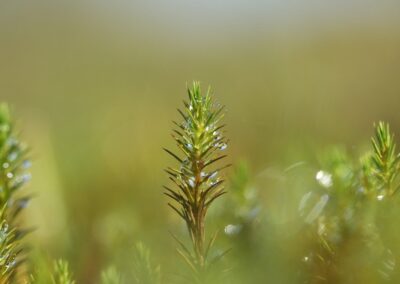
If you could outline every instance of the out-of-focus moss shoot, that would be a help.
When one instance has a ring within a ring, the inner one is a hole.
[[[28,232],[21,228],[17,218],[22,209],[26,207],[29,201],[29,195],[20,194],[19,190],[30,178],[28,171],[30,164],[26,157],[27,149],[18,139],[17,135],[14,131],[9,108],[7,104],[0,104],[0,209],[1,207],[0,220],[1,224],[0,231],[0,283],[13,283],[24,277],[21,272],[20,268],[26,257],[25,252],[25,246],[21,244],[21,239]]]

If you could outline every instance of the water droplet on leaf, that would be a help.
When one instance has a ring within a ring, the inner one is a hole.
[[[321,170],[317,172],[316,177],[315,177],[319,184],[324,187],[327,188],[331,187],[333,184],[332,177],[333,176],[329,173]]]
[[[188,182],[190,186],[190,187],[194,188],[195,186],[195,182],[194,178],[190,178],[188,181]]]
[[[22,166],[24,169],[28,169],[31,168],[32,164],[30,160],[25,160],[22,165]]]
[[[227,148],[227,144],[225,143],[221,144],[219,146],[220,151],[221,150],[225,150]]]
[[[229,235],[230,236],[236,235],[236,234],[240,233],[240,232],[242,229],[242,225],[236,225],[230,224],[226,226],[224,230],[225,234]]]
[[[15,152],[10,153],[8,157],[8,161],[13,162],[18,158],[18,152],[17,152],[13,151]]]

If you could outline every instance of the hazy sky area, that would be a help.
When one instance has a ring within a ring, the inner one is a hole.
[[[224,1],[145,1],[141,3],[130,1],[103,1],[100,5],[98,0],[95,7],[87,3],[86,9],[94,9],[104,15],[115,18],[117,22],[121,21],[128,26],[130,22],[143,21],[149,24],[159,25],[164,29],[177,33],[181,32],[192,36],[206,34],[210,35],[217,34],[213,29],[230,34],[238,32],[265,31],[274,31],[278,32],[287,31],[293,32],[318,30],[322,28],[346,25],[350,24],[359,25],[365,24],[370,25],[383,25],[387,27],[398,19],[400,4],[395,1],[345,1]]]
[[[94,22],[98,23],[102,21],[107,27],[126,32],[135,31],[141,27],[145,27],[149,30],[143,30],[143,34],[158,32],[172,32],[171,37],[179,35],[192,38],[231,37],[238,33],[277,32],[289,32],[293,33],[317,31],[321,29],[352,25],[366,25],[377,28],[388,28],[398,21],[400,5],[397,1],[265,1],[166,1],[106,1],[102,0],[92,1],[40,1],[3,1],[0,5],[1,21],[15,25],[18,17],[20,22],[36,16],[38,21],[46,21],[46,18],[70,21],[81,21],[89,25]]]
[[[392,69],[397,67],[400,18],[400,4],[394,1],[143,1],[4,1],[0,2],[1,66],[0,92],[19,107],[38,108],[42,114],[60,120],[57,108],[68,106],[84,117],[98,109],[131,105],[143,109],[149,104],[166,111],[160,100],[172,105],[178,100],[186,83],[196,79],[212,85],[224,97],[232,98],[227,103],[236,112],[244,111],[243,106],[257,110],[251,114],[257,118],[253,125],[267,125],[272,117],[286,127],[304,120],[307,127],[316,124],[323,126],[333,120],[337,111],[351,116],[354,112],[346,100],[356,101],[367,96],[366,108],[358,110],[371,116],[368,121],[378,116],[372,106],[388,103],[389,108],[393,107],[398,85]],[[385,101],[367,95],[378,91],[387,93]],[[300,121],[296,118],[301,106],[304,111]],[[239,116],[245,124],[252,119]],[[261,109],[260,105],[267,105],[267,109]],[[307,115],[313,115],[307,123]],[[381,88],[390,84],[390,88]]]

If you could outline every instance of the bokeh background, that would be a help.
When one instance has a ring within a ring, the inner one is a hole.
[[[226,121],[231,142],[228,153],[233,164],[245,159],[255,176],[271,176],[272,168],[315,160],[315,153],[335,143],[351,149],[367,144],[372,132],[372,123],[381,119],[389,121],[394,130],[400,129],[399,111],[400,99],[400,3],[393,1],[208,1],[106,1],[102,0],[82,1],[4,1],[0,2],[0,100],[12,104],[22,136],[32,147],[33,179],[28,190],[36,195],[29,209],[29,223],[38,228],[31,238],[35,248],[50,259],[64,257],[69,260],[80,283],[95,283],[98,272],[112,263],[124,262],[126,250],[139,240],[147,242],[160,263],[167,263],[175,244],[166,231],[180,223],[165,204],[161,185],[167,181],[162,169],[173,162],[162,150],[163,146],[172,147],[171,120],[178,117],[176,111],[186,94],[186,86],[193,80],[201,81],[204,89],[211,84],[216,99],[227,107]],[[268,195],[268,187],[262,180],[257,186]]]

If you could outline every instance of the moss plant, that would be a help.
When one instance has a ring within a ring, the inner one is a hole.
[[[52,283],[55,284],[74,284],[76,283],[73,279],[71,271],[70,273],[69,265],[66,261],[62,260],[59,260],[54,263],[54,273],[52,279]]]
[[[326,189],[319,192],[321,196],[311,212],[319,214],[307,214],[308,223],[312,225],[314,244],[314,248],[303,259],[308,267],[313,270],[310,283],[346,283],[350,281],[357,283],[362,283],[368,280],[378,282],[390,280],[393,274],[394,253],[397,247],[392,244],[396,244],[400,236],[392,232],[387,225],[392,223],[397,217],[396,205],[392,202],[399,187],[400,155],[396,151],[394,136],[387,123],[380,122],[374,126],[375,132],[372,138],[372,151],[361,158],[361,165],[357,166],[345,153],[333,152],[324,171],[319,171],[317,175],[317,181]],[[362,253],[362,260],[356,263],[356,267],[352,267],[355,263],[347,261]],[[351,275],[350,271],[357,268],[360,275]],[[309,193],[302,201],[311,200]],[[314,216],[310,223],[310,215]]]
[[[228,141],[224,136],[223,126],[220,122],[224,115],[223,108],[213,102],[209,89],[205,96],[201,94],[200,83],[194,82],[192,87],[188,89],[188,102],[184,101],[184,110],[178,110],[182,118],[181,123],[173,122],[177,126],[172,135],[181,153],[177,154],[167,149],[164,150],[178,162],[178,167],[168,167],[166,171],[175,188],[165,187],[165,194],[173,201],[167,204],[185,221],[191,239],[193,250],[189,250],[179,239],[180,248],[178,251],[195,273],[196,280],[201,282],[206,276],[208,268],[212,263],[209,258],[212,245],[215,240],[215,235],[206,243],[205,221],[208,210],[215,200],[226,193],[223,186],[224,181],[219,173],[224,167],[213,167],[227,155],[222,153],[226,150]]]
[[[360,205],[362,205],[364,193],[357,190],[360,189],[357,172],[350,157],[343,149],[335,149],[325,154],[322,166],[323,170],[319,170],[316,174],[315,179],[318,186],[315,190],[306,194],[301,201],[301,213],[305,218],[306,227],[309,231],[310,244],[311,248],[306,248],[309,250],[303,258],[304,268],[309,270],[311,274],[309,283],[342,283],[342,271],[346,258],[349,258],[354,252],[349,248],[358,247],[356,242],[360,237],[361,232],[360,227],[361,219]],[[310,208],[307,203],[312,204]]]
[[[104,284],[120,284],[122,283],[121,276],[114,266],[113,268],[113,266],[110,267],[101,273],[101,283]]]
[[[384,198],[386,196],[393,196],[398,190],[400,185],[398,179],[400,172],[400,155],[396,151],[396,145],[394,140],[394,136],[390,131],[389,124],[380,121],[375,127],[375,137],[372,138],[373,153],[371,159],[371,174],[374,180],[373,184],[375,187],[375,191],[378,195],[378,199]]]
[[[30,174],[26,172],[30,165],[30,161],[26,159],[27,152],[27,148],[24,144],[20,142],[13,128],[13,124],[11,120],[8,106],[4,104],[0,106],[0,161],[1,165],[0,174],[0,205],[3,206],[7,204],[7,206],[12,213],[8,216],[13,221],[20,211],[22,209],[27,205],[28,197],[16,198],[16,193],[26,182],[30,180]]]
[[[275,277],[257,270],[269,267],[268,274],[276,267],[276,274],[280,274],[279,261],[294,268],[293,277],[278,277],[278,279],[294,279],[299,281],[282,281],[300,283],[400,283],[400,274],[396,262],[400,252],[400,230],[393,230],[400,212],[396,194],[400,187],[400,154],[396,149],[395,139],[387,123],[380,122],[374,126],[371,151],[362,157],[361,163],[346,151],[336,149],[325,156],[318,170],[312,169],[315,176],[308,171],[298,176],[305,182],[300,186],[305,189],[297,210],[299,220],[305,220],[291,232],[296,243],[295,257],[287,263],[284,258],[277,257],[276,253],[284,252],[291,241],[287,239],[287,226],[293,225],[293,221],[276,224],[267,223],[281,221],[262,217],[263,195],[253,189],[250,175],[245,164],[237,168],[231,182],[231,200],[225,203],[216,223],[226,225],[227,220],[235,221],[225,227],[225,232],[235,243],[238,253],[233,254],[231,264],[235,264],[228,281],[212,277],[223,273],[216,266],[226,252],[218,252],[212,249],[218,234],[206,234],[206,219],[209,210],[216,200],[226,193],[221,171],[230,166],[223,163],[228,142],[222,122],[225,108],[215,103],[209,90],[202,95],[199,83],[195,82],[188,90],[188,100],[184,102],[184,108],[178,111],[183,121],[173,123],[176,127],[172,135],[180,153],[164,149],[178,164],[165,169],[171,182],[165,187],[165,194],[169,199],[169,207],[184,221],[189,235],[190,246],[173,235],[179,246],[177,250],[192,272],[183,282],[173,281],[167,283],[260,283]],[[53,268],[49,268],[46,261],[40,257],[32,263],[35,272],[28,281],[24,263],[28,258],[23,236],[28,232],[21,227],[19,215],[31,198],[20,190],[30,178],[27,146],[20,142],[14,128],[7,105],[1,104],[0,109],[0,284],[76,284],[67,262],[63,260],[56,261]],[[137,243],[131,256],[132,260],[120,273],[113,266],[99,275],[100,283],[107,284],[135,283],[140,284],[161,284],[165,280],[158,265],[154,264],[148,248],[141,243]],[[260,236],[266,231],[271,232],[271,236]],[[273,244],[279,244],[274,254]]]
[[[1,261],[0,259],[2,273],[0,276],[0,284],[5,278],[4,283],[15,283],[19,278],[18,271],[25,259],[25,250],[20,240],[28,232],[19,226],[17,218],[22,209],[25,208],[30,198],[28,195],[21,195],[18,190],[30,179],[30,175],[27,171],[30,165],[30,161],[26,159],[27,149],[25,145],[19,141],[14,129],[10,116],[9,107],[5,104],[1,104],[0,107],[0,208],[2,208],[1,217],[1,236],[0,240],[2,247]]]
[[[138,242],[135,247],[133,261],[133,277],[136,284],[161,284],[161,275],[160,266],[154,265],[151,259],[150,251],[142,242]]]
[[[16,272],[16,260],[19,254],[19,243],[16,238],[16,234],[15,229],[11,229],[7,221],[5,214],[5,208],[3,208],[0,213],[1,222],[0,227],[0,284],[6,284],[12,282]]]

